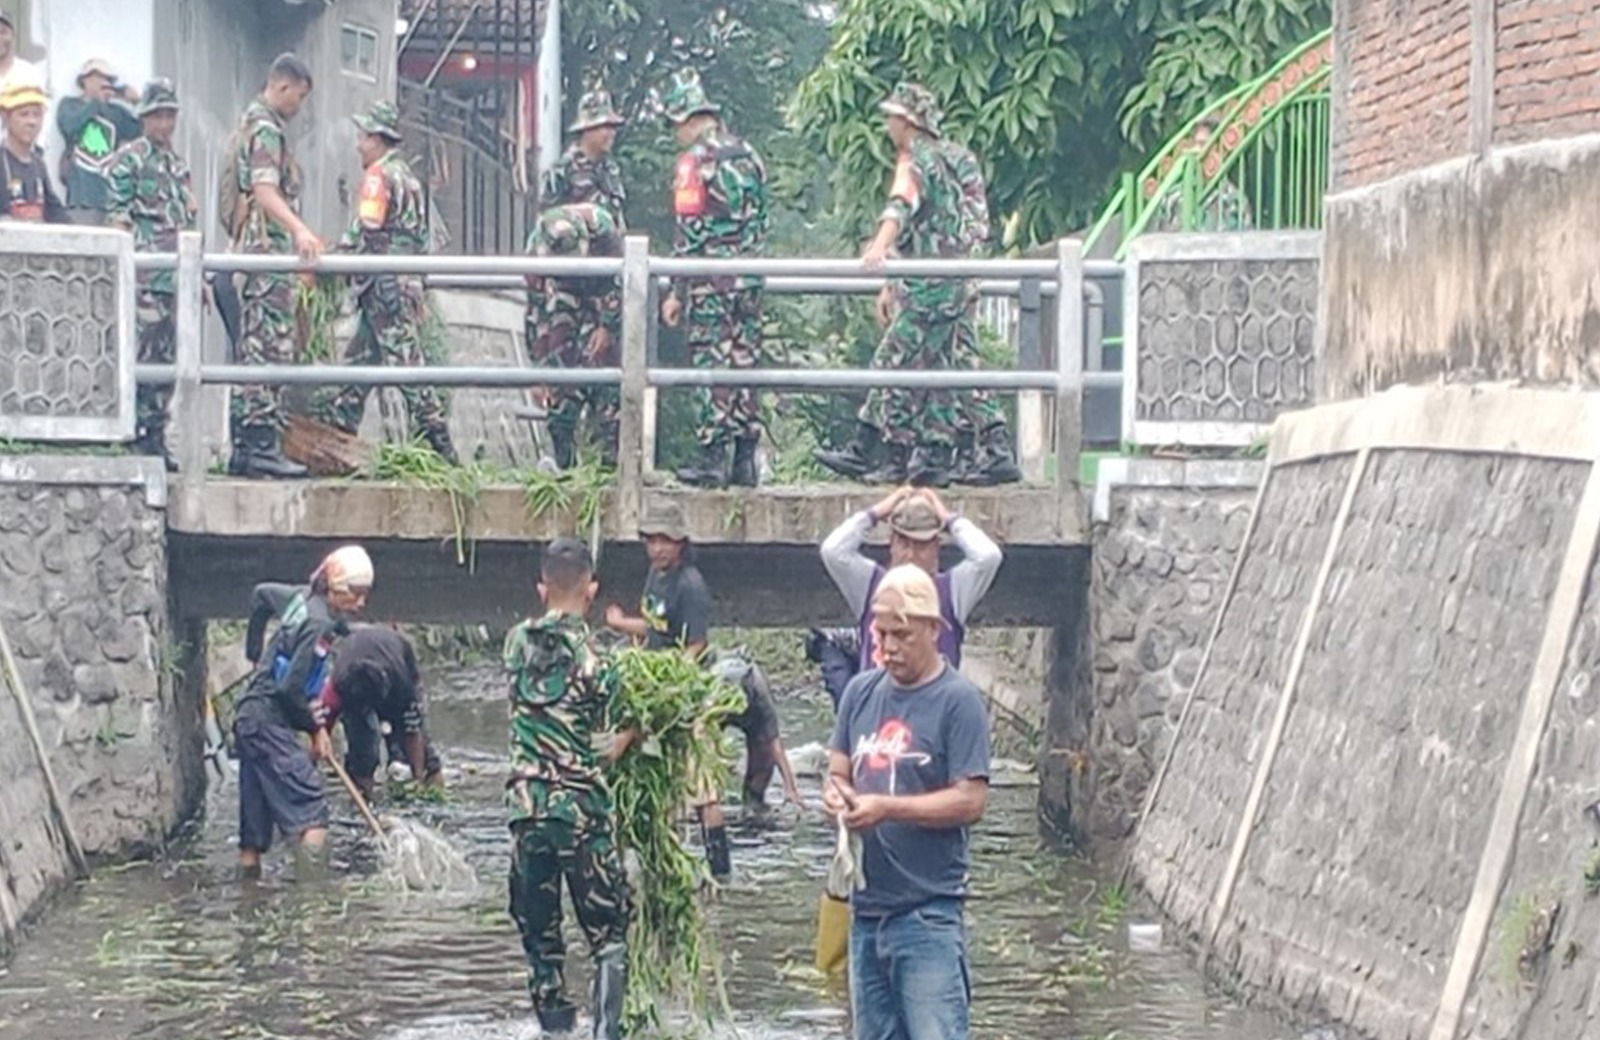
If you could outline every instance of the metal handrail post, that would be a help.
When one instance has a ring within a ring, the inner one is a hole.
[[[642,495],[645,447],[648,439],[645,428],[645,398],[649,349],[650,263],[648,238],[644,236],[627,236],[624,247],[622,282],[622,330],[621,363],[622,374],[619,429],[617,519],[621,532],[635,532],[642,517]]]
[[[1058,293],[1056,341],[1057,383],[1055,409],[1056,486],[1058,522],[1064,532],[1079,529],[1079,518],[1067,519],[1067,510],[1081,507],[1081,499],[1076,493],[1079,478],[1082,441],[1082,418],[1084,335],[1084,261],[1081,239],[1062,239],[1057,244]]]
[[[1016,456],[1025,480],[1032,482],[1042,481],[1045,476],[1045,459],[1049,438],[1046,432],[1044,394],[1035,389],[1018,392],[1016,400]],[[1017,354],[1019,370],[1035,370],[1042,367],[1041,333],[1042,317],[1040,282],[1033,279],[1025,279],[1020,282],[1018,305],[1019,316]]]
[[[644,394],[642,416],[644,435],[641,470],[646,475],[654,473],[656,469],[657,447],[657,436],[659,425],[659,389],[647,380]],[[649,291],[646,310],[647,333],[647,365],[652,369],[659,365],[659,337],[660,325],[657,319],[660,313],[663,286],[662,281],[652,272],[647,280]]]
[[[176,371],[170,416],[171,424],[178,434],[177,459],[183,484],[196,490],[205,476],[207,452],[204,432],[202,378],[203,352],[203,238],[199,232],[183,232],[179,234],[176,273],[175,354],[174,359]]]

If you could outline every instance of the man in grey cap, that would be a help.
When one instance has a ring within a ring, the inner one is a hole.
[[[98,226],[105,222],[108,197],[107,174],[112,158],[121,145],[140,136],[141,123],[132,106],[139,102],[139,93],[133,86],[120,84],[109,63],[97,58],[87,61],[76,79],[81,95],[61,100],[57,113],[57,125],[67,149],[62,158],[61,178],[71,222]]]
[[[847,600],[859,631],[858,671],[872,668],[875,649],[869,607],[873,593],[887,569],[862,553],[861,548],[871,530],[886,520],[890,528],[889,550],[890,568],[906,563],[918,565],[934,579],[945,621],[938,647],[953,666],[959,667],[966,621],[992,583],[1004,557],[999,547],[973,522],[952,512],[932,489],[907,487],[897,490],[870,509],[851,516],[825,539],[820,551],[826,569]],[[947,532],[966,558],[950,571],[939,571],[940,538]]]
[[[680,505],[667,499],[651,502],[639,527],[651,567],[641,599],[639,616],[631,615],[615,602],[607,607],[605,624],[644,643],[651,650],[680,650],[696,661],[705,661],[709,627],[709,592],[701,574],[692,561],[687,527]],[[707,854],[713,877],[724,878],[731,872],[730,854],[723,811],[713,792],[708,792],[705,803],[698,806]]]

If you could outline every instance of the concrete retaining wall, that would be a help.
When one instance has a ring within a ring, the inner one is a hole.
[[[0,611],[41,735],[78,838],[90,856],[126,854],[156,845],[203,799],[199,704],[174,682],[180,651],[169,629],[165,553],[165,476],[157,460],[29,456],[0,459],[0,569],[6,591]],[[0,836],[0,883],[7,890],[0,903],[24,919],[71,874],[61,836],[50,812],[43,775],[14,698],[0,686]],[[16,931],[0,911],[0,953],[9,948]]]
[[[1589,712],[1591,670],[1600,665],[1592,603],[1600,492],[1591,464],[1600,450],[1600,397],[1493,388],[1403,390],[1285,418],[1274,430],[1269,467],[1239,567],[1133,849],[1134,870],[1180,927],[1203,946],[1216,970],[1309,1015],[1334,1018],[1377,1040],[1594,1036],[1598,954],[1588,952],[1600,905],[1583,893],[1594,838],[1581,812],[1591,798],[1597,727]]]

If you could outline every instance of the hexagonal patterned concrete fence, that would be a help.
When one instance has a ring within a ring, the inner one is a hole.
[[[1315,232],[1265,232],[1236,234],[1152,235],[1138,239],[1131,249],[1125,277],[1127,336],[1124,353],[1124,436],[1135,445],[1244,446],[1262,434],[1280,412],[1314,404],[1315,319],[1318,294],[1320,234]]]
[[[44,441],[124,441],[133,437],[136,351],[134,316],[135,278],[131,237],[121,232],[92,228],[41,226],[11,223],[0,237],[0,437]]]

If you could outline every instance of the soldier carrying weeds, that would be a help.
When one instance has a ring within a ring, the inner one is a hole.
[[[630,746],[634,733],[610,731],[620,689],[614,670],[596,651],[585,617],[598,589],[588,548],[573,538],[551,541],[543,555],[538,589],[546,612],[511,629],[502,655],[510,680],[512,772],[506,794],[513,843],[509,907],[520,931],[529,969],[529,990],[542,1029],[549,1034],[571,1031],[577,1011],[565,994],[563,980],[565,950],[561,932],[561,885],[564,877],[596,965],[593,999],[594,1036],[599,1040],[619,1039],[626,983],[629,904],[625,872],[616,842],[615,804],[603,770]]]

